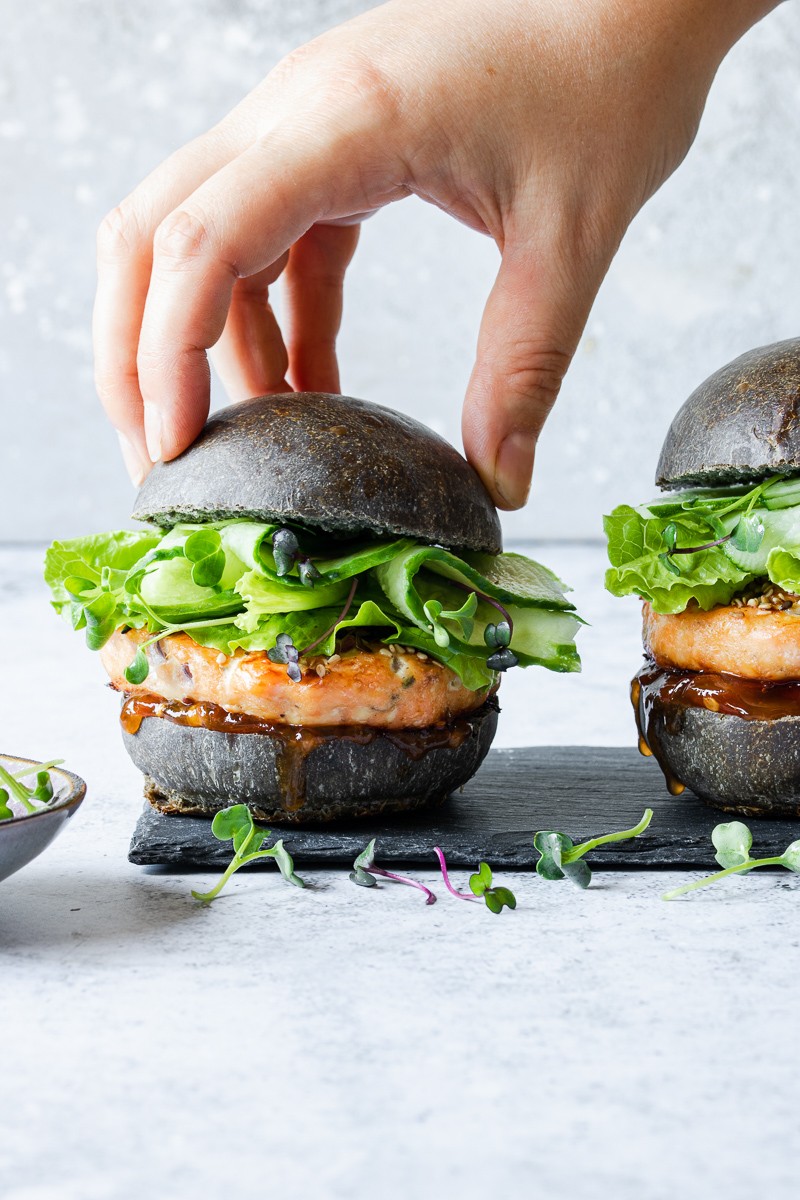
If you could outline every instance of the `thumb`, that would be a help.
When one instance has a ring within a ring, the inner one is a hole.
[[[461,430],[467,457],[480,475],[498,508],[515,509],[524,506],[528,496],[537,440],[546,418],[553,405],[587,319],[606,267],[588,273],[584,263],[578,264],[572,255],[554,250],[508,243],[482,318],[475,364],[467,390]]]

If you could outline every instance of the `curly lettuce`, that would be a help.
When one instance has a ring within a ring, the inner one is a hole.
[[[704,610],[727,603],[757,578],[768,580],[787,591],[800,592],[800,479],[775,477],[753,488],[692,490],[636,507],[620,505],[604,518],[610,566],[605,577],[606,588],[615,596],[636,595],[650,602],[655,612],[666,614],[682,612],[691,601]]]

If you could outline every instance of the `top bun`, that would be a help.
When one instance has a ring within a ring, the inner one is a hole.
[[[156,464],[137,495],[133,517],[165,527],[184,522],[250,518],[266,522],[293,521],[349,536],[364,532],[404,535],[446,547],[500,553],[503,541],[497,512],[478,475],[451,445],[421,423],[385,407],[337,395],[314,393],[286,393],[259,397],[227,407],[212,416],[194,443],[174,461]]]
[[[714,373],[692,393],[674,418],[666,437],[657,467],[656,484],[669,490],[693,485],[714,486],[759,480],[771,474],[800,471],[800,339],[789,339],[749,351]]]

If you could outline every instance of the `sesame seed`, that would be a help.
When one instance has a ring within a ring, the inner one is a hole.
[[[391,657],[392,651],[386,647],[380,647],[379,652],[382,656]]]
[[[217,664],[223,664],[227,660],[227,656],[223,653],[219,653],[216,657]]]
[[[757,606],[757,602],[756,598],[751,598],[746,601],[748,606],[753,607]]]
[[[420,651],[417,651],[417,657],[422,661],[428,661],[428,655]]]
[[[337,652],[327,658],[327,665],[330,667],[341,661],[341,656]]]
[[[319,678],[323,678],[326,674],[327,670],[326,666],[321,663],[317,663],[315,670]]]

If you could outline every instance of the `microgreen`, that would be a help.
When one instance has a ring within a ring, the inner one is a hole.
[[[275,663],[287,663],[287,674],[291,681],[297,683],[302,679],[302,672],[299,666],[300,654],[307,655],[326,640],[329,636],[347,616],[353,602],[358,584],[358,576],[353,578],[349,593],[342,610],[325,631],[303,650],[299,650],[294,644],[291,635],[285,632],[278,635],[274,645],[267,653],[269,659]]]
[[[28,815],[50,805],[54,795],[54,789],[49,770],[62,763],[62,758],[37,765],[36,774],[36,785],[32,788],[22,783],[22,779],[30,775],[32,771],[29,767],[12,775],[0,764],[0,781],[4,785],[0,790],[0,820],[13,819],[16,815],[9,805],[12,799],[17,801]]]
[[[674,555],[692,555],[723,545],[729,541],[740,551],[746,553],[754,553],[759,549],[765,533],[764,523],[757,514],[751,511],[754,503],[761,495],[760,489],[731,530],[714,540],[698,545],[677,547],[677,525],[673,522],[669,522],[662,531],[662,541],[666,548],[658,557],[665,567],[673,574],[680,575],[681,571],[674,559]],[[718,526],[721,513],[719,511],[709,520]]]
[[[277,841],[273,846],[263,849],[263,844],[270,836],[270,831],[255,825],[251,812],[246,804],[238,804],[219,811],[214,817],[211,828],[213,834],[219,841],[232,841],[234,852],[233,857],[218,883],[205,894],[192,890],[192,897],[204,903],[209,903],[217,897],[234,872],[244,865],[261,859],[270,858],[274,859],[284,879],[297,886],[304,887],[306,883],[294,872],[294,863],[282,840]]]
[[[487,624],[484,631],[484,641],[491,651],[486,660],[486,665],[491,671],[502,672],[518,665],[518,657],[510,648],[510,642],[513,635],[513,620],[507,609],[497,600],[484,593],[471,588],[457,580],[449,579],[451,585],[470,592],[475,597],[476,603],[480,601],[492,607],[500,613],[502,620],[496,624]]]
[[[139,645],[132,661],[124,671],[125,678],[130,683],[136,685],[143,683],[148,676],[150,667],[146,654],[147,649],[169,635],[192,630],[194,628],[206,629],[211,627],[229,624],[230,618],[226,617],[211,619],[204,619],[179,623],[163,623],[140,597],[140,602],[152,620],[160,624],[161,628],[156,634]]]
[[[752,834],[748,826],[741,822],[734,821],[717,825],[712,832],[711,838],[716,851],[715,858],[723,869],[711,875],[681,886],[663,895],[663,900],[670,900],[714,883],[734,874],[745,873],[757,867],[770,866],[782,866],[791,871],[800,873],[800,840],[793,841],[781,855],[758,858],[751,858]]]
[[[341,622],[345,620],[353,603],[358,584],[358,577],[354,576],[351,586],[343,608],[339,614],[331,624],[324,632],[301,652],[307,655],[319,645],[325,641]]]
[[[423,603],[423,611],[432,628],[434,639],[439,646],[444,647],[448,646],[450,642],[450,637],[447,631],[441,624],[441,620],[450,620],[457,624],[465,641],[470,640],[474,626],[474,618],[477,608],[478,598],[473,590],[459,609],[446,610],[439,600],[432,599]]]
[[[585,855],[602,845],[637,837],[647,829],[653,816],[653,810],[648,808],[639,823],[632,828],[599,836],[576,845],[568,835],[559,832],[541,831],[534,834],[534,846],[540,855],[536,868],[538,875],[549,880],[560,880],[566,877],[581,888],[587,888],[592,878],[591,870],[583,859]]]
[[[286,576],[291,570],[299,553],[299,544],[296,536],[289,528],[282,528],[275,531],[272,538],[272,551],[278,577]]]
[[[518,664],[518,659],[509,646],[512,633],[511,617],[495,624],[491,623],[486,626],[484,632],[484,638],[486,645],[492,650],[485,663],[491,670],[504,671]]]
[[[125,669],[124,674],[127,681],[132,684],[137,685],[142,684],[149,674],[149,665],[144,648],[140,646],[137,650],[133,660]]]
[[[287,675],[294,682],[299,682],[302,677],[302,673],[299,664],[299,651],[294,645],[290,634],[285,632],[278,634],[275,644],[267,653],[268,658],[275,664],[287,664]]]
[[[315,583],[320,577],[320,573],[314,565],[310,558],[302,553],[296,534],[291,529],[282,528],[275,531],[272,537],[272,550],[277,574],[280,578],[289,574],[293,567],[297,564],[299,578],[302,584],[307,587],[313,587]]]
[[[192,563],[191,578],[196,585],[202,587],[216,587],[221,580],[225,567],[226,560],[219,533],[212,529],[203,529],[190,534],[183,547],[185,558]]]
[[[494,887],[491,869],[487,863],[481,861],[478,871],[469,877],[470,893],[462,892],[455,888],[451,883],[443,850],[436,845],[434,852],[438,859],[445,887],[457,899],[474,902],[483,898],[487,908],[494,913],[499,914],[505,906],[513,910],[516,906],[516,899],[511,891],[504,887]]]
[[[116,627],[116,613],[117,607],[112,593],[103,591],[83,604],[83,614],[86,630],[86,642],[89,649],[98,651],[106,643]]]
[[[492,872],[488,864],[482,861],[477,872],[472,874],[469,878],[469,888],[477,898],[483,897],[485,904],[493,913],[499,914],[505,906],[512,910],[516,908],[516,898],[509,888],[494,886]]]
[[[354,861],[349,877],[351,881],[362,887],[373,887],[377,885],[376,875],[412,887],[423,892],[426,898],[425,903],[430,906],[436,902],[436,896],[431,890],[421,883],[408,877],[387,870],[377,865],[375,861],[375,845],[376,839],[372,839]]]
[[[440,867],[444,883],[449,893],[457,899],[474,902],[479,898],[476,895],[459,891],[452,884],[449,877],[446,861],[444,853],[440,847],[436,846],[434,852],[439,862]]]

